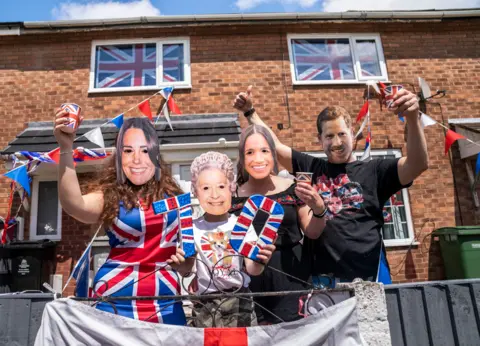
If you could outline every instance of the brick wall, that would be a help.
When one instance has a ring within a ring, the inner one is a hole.
[[[0,38],[0,92],[2,103],[0,110],[0,147],[5,147],[14,136],[25,128],[27,121],[52,120],[54,108],[66,101],[75,102],[81,105],[86,118],[102,118],[116,116],[152,92],[130,92],[107,94],[88,94],[91,40],[147,37],[190,36],[192,90],[175,90],[175,98],[184,113],[232,112],[231,104],[236,93],[243,90],[250,84],[254,85],[255,106],[284,142],[301,151],[318,151],[315,126],[316,115],[326,105],[339,104],[355,115],[361,106],[363,88],[359,86],[292,86],[289,66],[286,33],[380,33],[390,80],[396,83],[414,83],[417,76],[423,76],[433,89],[448,89],[447,97],[441,100],[444,119],[460,117],[476,117],[480,104],[478,93],[480,77],[480,20],[474,18],[462,20],[415,22],[334,22],[286,24],[164,28],[26,35]],[[409,190],[412,214],[418,245],[389,249],[388,254],[395,282],[443,279],[443,270],[437,244],[431,244],[430,233],[436,227],[455,225],[458,221],[459,209],[455,202],[454,185],[448,157],[444,155],[443,132],[439,125],[426,128],[430,157],[430,169],[419,178]],[[63,221],[63,239],[58,248],[57,272],[67,277],[72,267],[72,258],[77,259],[88,237],[90,226],[80,225],[64,214]],[[394,117],[373,105],[372,110],[373,149],[391,147],[406,150],[403,139],[403,125]],[[461,207],[465,220],[473,220],[470,194],[459,188],[462,201]],[[6,214],[8,190],[8,182],[3,178],[0,185],[0,213]],[[276,130],[276,123],[282,123],[288,129],[288,115],[285,98],[287,90],[292,124],[290,129]],[[427,106],[427,113],[439,121],[443,120],[439,106]],[[458,176],[464,175],[462,166],[456,163]],[[362,141],[357,148],[365,147]]]

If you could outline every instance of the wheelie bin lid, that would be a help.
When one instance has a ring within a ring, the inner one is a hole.
[[[453,227],[443,227],[435,230],[432,234],[435,235],[460,235],[458,236],[467,235],[480,235],[480,226],[457,226]]]

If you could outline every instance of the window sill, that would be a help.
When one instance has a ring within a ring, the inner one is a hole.
[[[387,248],[404,247],[415,246],[419,246],[421,242],[415,241],[412,242],[412,239],[403,239],[401,240],[393,240],[395,241],[384,240],[385,247]]]
[[[346,80],[342,80],[338,81],[334,80],[332,81],[312,81],[304,82],[294,81],[293,84],[295,86],[305,86],[320,85],[318,86],[327,85],[365,85],[368,80],[352,80],[350,81]],[[391,81],[379,79],[370,79],[377,82],[381,82],[385,84],[391,84]]]
[[[105,93],[126,92],[150,91],[159,91],[164,88],[166,87],[173,86],[175,90],[176,89],[191,89],[193,85],[189,84],[176,85],[174,84],[168,84],[170,85],[166,85],[143,87],[132,87],[110,88],[100,88],[96,89],[96,88],[88,90],[88,94],[101,94]]]

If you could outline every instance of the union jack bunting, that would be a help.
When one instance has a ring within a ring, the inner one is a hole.
[[[19,153],[30,161],[36,160],[41,162],[50,163],[54,163],[56,162],[49,157],[49,156],[44,153],[36,152],[24,151],[20,151]]]
[[[278,229],[279,228],[284,216],[284,211],[282,206],[278,203],[262,195],[252,195],[245,203],[241,213],[238,218],[230,237],[230,243],[233,249],[239,253],[253,260],[256,260],[259,251],[263,246],[273,243],[276,237]],[[259,209],[269,214],[269,216],[262,230],[256,243],[252,244],[244,241],[245,236],[255,217],[255,216]]]
[[[73,158],[75,162],[79,162],[97,160],[106,158],[108,156],[106,152],[100,152],[92,150],[87,148],[80,147],[76,149],[75,149],[73,153]]]
[[[187,258],[195,255],[195,247],[193,233],[193,225],[191,205],[191,198],[189,193],[188,193],[172,197],[152,203],[152,206],[155,214],[160,214],[173,211],[179,213],[180,223],[181,245],[182,249],[185,253],[185,258]]]
[[[173,295],[179,294],[180,290],[177,274],[168,266],[167,261],[176,251],[180,222],[176,211],[156,215],[151,208],[134,208],[128,211],[121,204],[118,216],[111,227],[107,232],[111,249],[109,256],[97,273],[94,282],[94,291],[96,295],[105,296],[140,296]],[[127,301],[114,301],[118,314],[124,316],[145,321],[172,324],[186,324],[181,302],[173,304],[173,300],[129,300]],[[96,306],[103,311],[115,312],[109,303],[101,303]]]
[[[353,80],[356,78],[353,64],[353,59],[349,39],[294,39],[292,42],[293,55],[296,77],[298,81],[321,80]],[[362,76],[378,76],[378,57],[376,55],[367,55],[363,54],[361,62],[361,70]]]
[[[184,46],[183,44],[163,44],[163,81],[168,82],[183,81],[184,79],[183,62],[184,64],[184,54],[183,50]]]
[[[156,85],[156,43],[150,43],[148,44],[132,44],[118,45],[98,46],[96,52],[95,83],[95,88],[135,87]]]

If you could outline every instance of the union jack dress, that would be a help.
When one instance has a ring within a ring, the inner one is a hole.
[[[94,294],[98,296],[144,296],[175,295],[180,293],[180,286],[177,273],[168,267],[166,262],[176,250],[179,221],[176,211],[155,215],[152,208],[133,208],[128,212],[121,204],[118,217],[107,231],[111,248],[108,258],[98,271],[94,280]],[[182,303],[171,300],[123,300],[121,301],[111,301],[115,306],[118,315],[149,322],[182,325],[186,324]],[[115,313],[114,309],[111,304],[104,302],[97,304],[97,308],[104,311]]]

